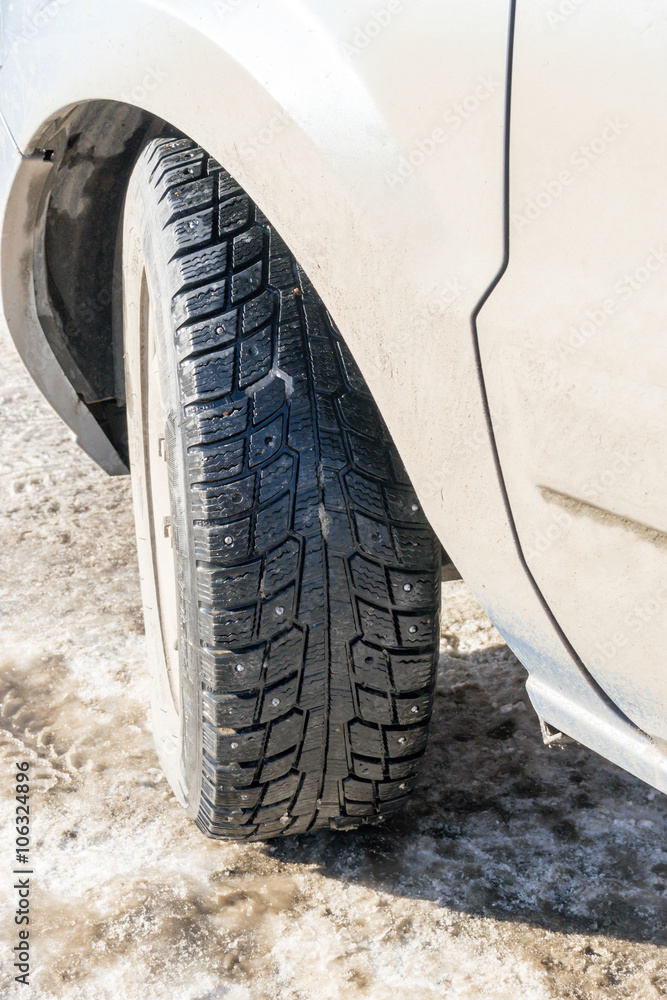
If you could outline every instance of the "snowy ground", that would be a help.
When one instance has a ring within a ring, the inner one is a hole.
[[[482,1000],[645,1000],[667,996],[667,799],[576,744],[545,748],[523,689],[524,672],[461,581],[443,587],[443,648],[432,737],[420,785],[405,816],[383,827],[245,846],[207,841],[187,819],[160,774],[151,742],[144,646],[128,481],[105,478],[78,450],[25,375],[4,333],[0,335],[0,711],[4,733],[0,774],[3,917],[0,926],[1,997],[145,1000],[310,1000],[478,998]],[[17,943],[10,866],[13,859],[11,782],[16,759],[32,761],[33,882],[31,937],[34,953],[32,990],[12,984],[11,947]]]

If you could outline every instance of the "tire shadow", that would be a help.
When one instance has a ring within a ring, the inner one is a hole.
[[[667,816],[667,797],[577,743],[543,745],[537,717],[524,690],[525,670],[504,644],[467,655],[441,656],[438,689],[428,748],[418,785],[404,813],[375,827],[274,840],[269,849],[273,857],[286,862],[316,865],[324,876],[404,897],[429,900],[447,908],[496,920],[520,922],[563,933],[604,934],[624,940],[667,945],[667,847],[662,836]]]

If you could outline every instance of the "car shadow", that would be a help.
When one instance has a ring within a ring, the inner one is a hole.
[[[314,864],[324,876],[400,896],[431,901],[446,909],[498,920],[528,923],[550,931],[606,935],[637,942],[667,943],[667,851],[663,836],[667,814],[667,797],[577,743],[543,745],[537,718],[524,690],[526,671],[503,644],[470,654],[441,657],[438,688],[429,744],[417,788],[405,812],[378,826],[275,840],[265,849],[284,863]]]

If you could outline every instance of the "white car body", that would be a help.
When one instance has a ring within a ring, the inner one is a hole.
[[[659,333],[667,308],[667,206],[661,190],[667,151],[663,96],[667,90],[667,7],[659,2],[572,0],[511,3],[507,0],[354,0],[343,5],[332,0],[119,0],[113,5],[81,0],[2,1],[0,196],[4,311],[13,337],[34,378],[90,455],[112,474],[127,470],[54,352],[44,316],[44,265],[38,249],[54,162],[48,141],[68,112],[92,101],[133,105],[193,137],[235,177],[279,230],[315,285],[366,377],[433,527],[461,574],[529,673],[528,691],[540,718],[667,793],[667,675],[662,667],[667,603],[667,346]]]

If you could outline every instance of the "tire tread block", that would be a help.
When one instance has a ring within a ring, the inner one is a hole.
[[[347,828],[387,815],[404,804],[425,744],[435,678],[439,550],[360,371],[309,281],[274,230],[235,180],[190,140],[169,138],[152,142],[151,181],[164,223],[183,420],[195,573],[202,711],[202,797],[197,824],[211,836],[250,840],[322,828]]]

